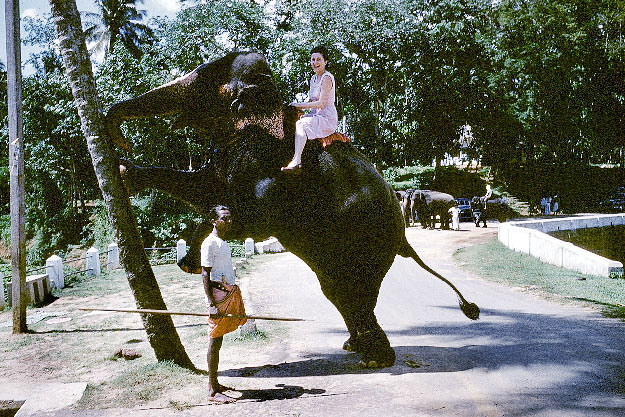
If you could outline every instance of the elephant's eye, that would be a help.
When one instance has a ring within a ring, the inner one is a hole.
[[[260,85],[269,81],[271,81],[271,76],[267,75],[268,74],[256,73],[248,73],[250,74],[245,74],[241,79],[242,82],[249,85]]]

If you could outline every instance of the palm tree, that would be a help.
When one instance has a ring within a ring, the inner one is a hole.
[[[143,4],[143,0],[95,0],[95,4],[99,10],[99,13],[85,12],[84,16],[87,23],[85,33],[88,42],[91,42],[90,52],[100,57],[105,56],[112,51],[117,41],[121,41],[125,48],[137,59],[141,57],[142,53],[140,47],[142,43],[151,42],[154,37],[152,29],[140,21],[147,15],[146,10],[137,9],[136,3]]]
[[[58,39],[67,75],[80,116],[82,130],[87,140],[88,147],[103,196],[121,251],[121,260],[127,275],[130,288],[135,298],[137,307],[152,309],[167,309],[150,264],[145,254],[128,195],[124,189],[118,167],[118,158],[110,142],[107,138],[97,91],[75,0],[50,0],[52,14],[56,26]],[[148,314],[142,317],[148,339],[159,361],[170,360],[181,366],[194,369],[193,365],[185,351],[170,316],[160,316]]]

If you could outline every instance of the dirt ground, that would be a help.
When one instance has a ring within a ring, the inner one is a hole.
[[[89,278],[72,288],[66,287],[59,298],[41,308],[28,308],[30,334],[12,336],[10,324],[12,319],[11,312],[0,313],[0,380],[24,384],[40,381],[55,381],[64,382],[83,381],[89,384],[95,394],[87,396],[86,407],[98,407],[124,405],[117,388],[134,372],[141,372],[155,362],[154,354],[147,340],[139,315],[104,312],[80,312],[81,307],[102,308],[136,308],[123,271],[115,271],[98,278]],[[204,298],[199,276],[181,273],[175,265],[153,267],[169,310],[204,311]],[[207,333],[203,318],[174,316],[173,319],[187,353],[198,369],[206,370]],[[227,347],[221,350],[221,369],[233,365],[246,366],[245,357],[250,357],[250,350],[258,346],[259,340],[250,341],[240,337],[238,333],[226,336]],[[455,248],[481,242],[494,236],[497,227],[476,229],[471,223],[462,223],[463,228],[471,230],[457,232],[437,231],[452,238],[444,256],[451,256]],[[264,352],[276,352],[270,345],[279,345],[289,336],[287,327],[279,322],[264,322],[260,336]],[[176,387],[158,387],[157,392],[143,393],[146,405],[159,406],[168,404],[176,395]],[[247,282],[260,278],[255,273],[271,260],[271,255],[262,255],[255,258],[239,280],[245,290]],[[195,392],[186,402],[201,401],[204,394],[204,379],[202,375],[189,374],[182,377],[187,387],[191,381]],[[113,358],[113,354],[121,348],[132,349],[143,356],[139,359],[128,361]],[[257,311],[263,307],[248,305],[248,310]],[[408,228],[406,233],[415,233],[420,227]],[[276,359],[270,354],[264,360],[268,363]],[[258,363],[259,359],[256,355],[249,365]]]
[[[398,257],[381,288],[376,314],[398,356],[396,366],[376,371],[360,369],[357,355],[340,350],[347,333],[338,312],[322,295],[313,273],[305,264],[289,253],[255,256],[240,279],[248,313],[313,319],[306,323],[257,322],[259,333],[243,338],[238,331],[225,337],[220,364],[220,383],[238,388],[241,401],[233,405],[215,407],[206,405],[206,374],[186,371],[167,364],[157,364],[138,315],[79,311],[80,307],[135,308],[124,273],[118,271],[64,290],[59,299],[42,308],[29,310],[29,316],[38,320],[29,325],[32,334],[11,335],[11,329],[1,325],[11,320],[10,312],[0,313],[0,401],[21,399],[1,397],[5,387],[45,386],[49,382],[69,386],[79,381],[87,384],[82,395],[55,411],[23,415],[52,416],[142,416],[275,415],[454,415],[472,416],[537,415],[619,415],[625,405],[608,393],[597,375],[612,373],[616,354],[609,348],[623,341],[605,339],[622,334],[620,323],[599,318],[595,312],[548,303],[520,291],[484,282],[459,270],[452,256],[456,249],[488,241],[497,235],[497,222],[485,229],[463,222],[461,231],[422,230],[418,226],[405,230],[410,242],[419,242],[417,250],[424,261],[449,278],[463,291],[466,297],[483,307],[483,316],[477,323],[466,319],[459,311],[453,292],[415,265],[414,261]],[[200,277],[181,273],[175,265],[154,267],[165,300],[170,310],[205,311]],[[206,371],[207,332],[203,317],[174,317],[174,323],[190,358],[199,370]],[[133,349],[143,356],[134,360],[113,359],[112,354],[120,348]],[[37,401],[51,408],[52,401]]]

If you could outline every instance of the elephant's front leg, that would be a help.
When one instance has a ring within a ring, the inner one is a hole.
[[[202,212],[208,212],[214,204],[223,201],[226,189],[226,183],[216,175],[213,169],[206,167],[199,170],[191,171],[174,170],[170,168],[156,167],[141,167],[127,160],[120,160],[120,170],[124,183],[129,193],[133,194],[147,188],[159,190],[193,206]]]

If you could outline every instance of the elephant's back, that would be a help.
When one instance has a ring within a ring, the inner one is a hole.
[[[395,235],[404,234],[404,223],[399,205],[393,189],[384,179],[369,160],[350,144],[338,143],[328,147],[327,151],[319,154],[321,182],[330,190],[328,204],[335,207],[335,218],[337,222],[341,222],[362,236],[373,236],[388,235],[390,241]]]

